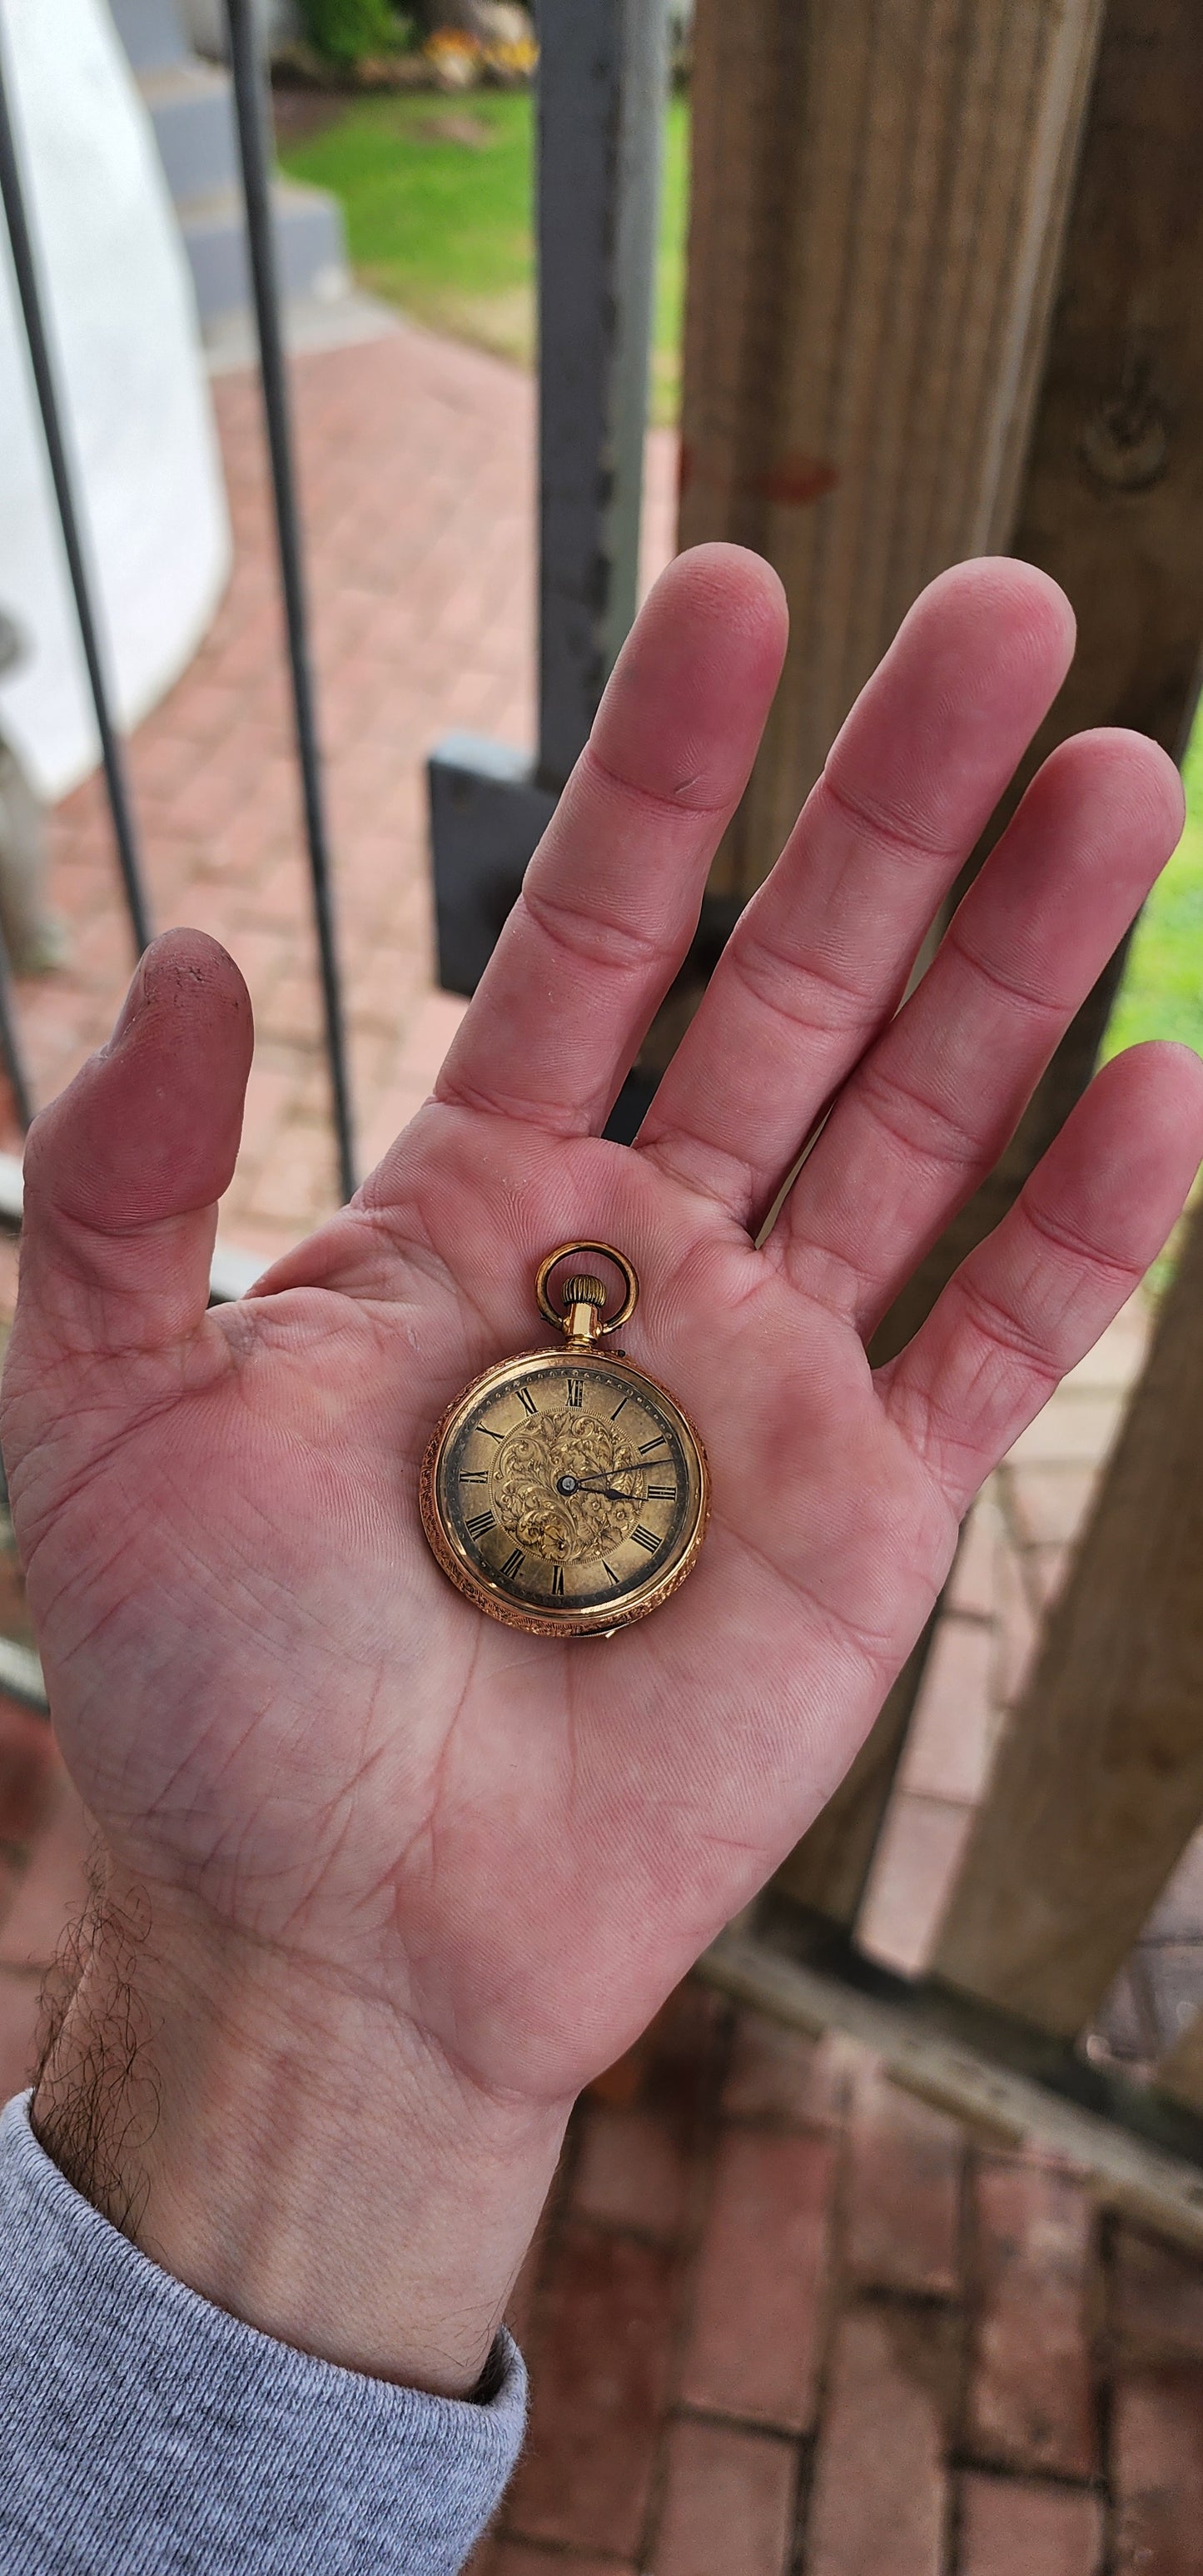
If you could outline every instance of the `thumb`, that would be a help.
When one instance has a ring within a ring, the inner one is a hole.
[[[27,1141],[18,1325],[32,1324],[43,1350],[47,1341],[75,1357],[165,1349],[194,1330],[205,1313],[218,1200],[233,1175],[253,1046],[250,997],[237,966],[217,943],[200,932],[178,929],[155,940],[140,961],[112,1037],[34,1123]]]

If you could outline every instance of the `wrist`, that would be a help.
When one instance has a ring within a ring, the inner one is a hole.
[[[80,1974],[40,2073],[32,2113],[36,2135],[70,2180],[149,2256],[196,2291],[259,2330],[346,2367],[450,2395],[468,2395],[479,2380],[554,2170],[569,2106],[499,2102],[463,2078],[407,2018],[317,1972],[195,1927],[156,1920],[152,1937],[135,1891],[116,1899],[111,1886],[81,1946]]]

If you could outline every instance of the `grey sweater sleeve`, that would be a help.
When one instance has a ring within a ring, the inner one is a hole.
[[[32,2136],[26,2096],[9,2103],[0,2121],[0,2570],[41,2576],[251,2576],[453,2576],[498,2500],[521,2443],[525,2397],[523,2364],[507,2335],[498,2350],[499,2384],[486,2403],[453,2402],[369,2378],[299,2353],[234,2319],[155,2266],[73,2189]]]

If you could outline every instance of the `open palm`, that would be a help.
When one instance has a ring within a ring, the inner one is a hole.
[[[248,1000],[231,961],[198,934],[171,933],[144,960],[118,1033],[33,1132],[19,1314],[6,1381],[3,1442],[54,1717],[68,1764],[118,1866],[164,1911],[391,2007],[477,2086],[561,2101],[626,2044],[692,1957],[801,1833],[848,1765],[947,1573],[961,1516],[985,1473],[1106,1322],[1162,1242],[1203,1148],[1203,1069],[1180,1049],[1142,1048],[1101,1075],[1004,1226],[969,1262],[908,1351],[873,1378],[864,1343],[917,1259],[996,1157],[1061,1030],[1109,955],[1181,827],[1176,773],[1147,741],[1111,733],[1069,743],[1045,767],[906,1007],[897,1007],[923,936],[1065,672],[1071,621],[1053,585],[1015,562],[965,566],[926,593],[851,719],[776,871],[743,918],[633,1150],[600,1139],[615,1092],[688,945],[713,848],[743,785],[781,658],[783,613],[773,579],[754,558],[716,547],[678,561],[654,593],[432,1098],[354,1201],[234,1307],[204,1310],[214,1202],[231,1175],[251,1040]],[[657,1615],[603,1643],[532,1640],[483,1619],[436,1570],[419,1527],[416,1473],[434,1421],[475,1372],[539,1339],[530,1283],[541,1254],[574,1234],[622,1246],[644,1283],[629,1356],[672,1389],[699,1426],[714,1472],[713,1522],[696,1574]],[[763,1249],[755,1234],[820,1113],[837,1104]]]

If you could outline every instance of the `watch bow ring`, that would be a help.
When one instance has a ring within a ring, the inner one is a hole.
[[[627,1257],[602,1242],[573,1242],[548,1253],[535,1275],[538,1312],[562,1334],[561,1346],[524,1352],[487,1370],[455,1399],[431,1439],[421,1472],[420,1505],[425,1534],[442,1571],[478,1609],[530,1634],[565,1637],[609,1634],[662,1606],[692,1570],[706,1531],[710,1481],[701,1439],[676,1399],[607,1341],[635,1312],[640,1283]],[[600,1271],[616,1271],[623,1291],[615,1301]]]

